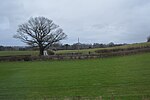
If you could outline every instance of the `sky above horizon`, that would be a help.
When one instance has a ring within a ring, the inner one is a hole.
[[[19,46],[26,45],[19,40],[13,38],[13,36],[16,32],[18,25],[28,21],[32,17],[43,16],[48,18],[54,21],[54,23],[60,26],[69,37],[61,42],[71,44],[76,43],[79,37],[81,43],[108,43],[112,42],[117,43],[131,43],[146,42],[148,36],[150,36],[150,0],[1,0],[0,7],[0,45],[15,46]]]

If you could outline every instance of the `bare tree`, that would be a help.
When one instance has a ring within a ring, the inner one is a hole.
[[[150,36],[148,37],[147,38],[147,42],[150,42]]]
[[[49,18],[41,17],[36,17],[34,18],[30,18],[26,23],[19,25],[19,28],[17,30],[17,34],[14,35],[14,38],[20,39],[23,42],[27,44],[32,46],[36,46],[39,47],[40,55],[43,55],[43,51],[48,48],[54,43],[56,43],[60,41],[61,40],[65,39],[67,36],[60,27],[52,22],[54,21],[47,19]]]

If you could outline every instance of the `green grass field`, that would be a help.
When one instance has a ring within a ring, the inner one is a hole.
[[[39,51],[0,51],[0,56],[7,56],[20,55],[38,55],[39,53]]]
[[[88,54],[89,52],[94,53],[95,53],[95,51],[99,50],[112,49],[119,49],[117,48],[124,49],[130,48],[133,47],[131,48],[141,47],[145,47],[150,46],[150,42],[146,42],[144,43],[140,43],[130,44],[122,46],[111,47],[103,48],[99,48],[89,49],[75,50],[60,50],[55,53],[59,54],[70,53],[75,52],[73,53],[77,53],[80,52],[78,53]]]
[[[100,59],[82,60],[78,60],[56,61],[45,61],[23,62],[0,62],[0,100],[44,100],[45,96],[48,100],[52,99],[49,97],[59,97],[60,98],[76,96],[89,97],[95,97],[102,96],[104,100],[108,100],[112,94],[115,96],[115,100],[143,100],[142,98],[149,98],[145,100],[150,100],[150,53],[146,53],[144,54],[135,55],[129,56]]]
[[[145,47],[149,46],[150,48],[150,42],[146,42],[148,43],[141,43],[131,44],[123,46],[112,47],[104,48],[99,48],[89,49],[75,50],[63,50],[55,51],[56,54],[60,54],[71,53],[77,53],[88,54],[89,52],[94,53],[95,53],[96,50],[113,49],[123,48],[122,49],[130,48],[133,47],[131,48],[138,47]],[[19,55],[29,55],[38,56],[39,55],[39,51],[0,51],[0,56],[4,56]]]

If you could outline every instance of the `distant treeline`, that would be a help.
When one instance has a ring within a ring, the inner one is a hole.
[[[56,51],[59,50],[73,50],[84,49],[99,48],[103,48],[112,47],[119,46],[128,45],[124,43],[125,44],[116,44],[112,42],[111,42],[108,44],[97,43],[89,44],[75,43],[71,45],[70,44],[66,44],[56,43],[52,45],[49,49]],[[38,47],[23,46],[0,46],[0,51],[19,51],[34,50],[38,50]]]
[[[0,46],[0,51],[19,51],[32,50],[33,48],[32,47],[24,46]]]

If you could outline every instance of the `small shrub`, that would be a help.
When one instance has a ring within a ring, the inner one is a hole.
[[[50,50],[47,51],[48,55],[54,55],[56,53],[54,51]]]
[[[27,56],[23,58],[25,62],[26,61],[31,61],[31,59],[32,61],[31,56]]]

